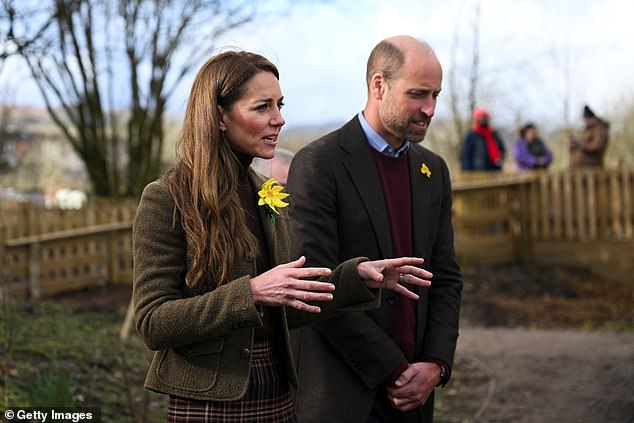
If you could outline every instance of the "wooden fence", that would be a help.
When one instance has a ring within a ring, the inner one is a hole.
[[[632,281],[634,273],[634,169],[523,174],[480,174],[456,175],[454,179],[454,221],[457,251],[462,264],[500,264],[521,260],[547,264],[583,265],[612,278]],[[110,283],[131,283],[132,277],[131,226],[137,203],[133,201],[119,201],[91,200],[86,208],[76,211],[36,209],[22,205],[0,206],[0,254],[7,287],[10,295],[39,297],[74,289]]]
[[[528,201],[531,235],[535,240],[577,241],[632,240],[634,208],[632,203],[634,196],[634,172],[629,169],[608,172],[596,171],[588,171],[568,173],[558,173],[540,176],[531,184]]]
[[[1,260],[7,295],[20,297],[29,296],[36,298],[70,290],[113,283],[130,283],[132,276],[131,226],[137,203],[133,201],[118,201],[92,200],[85,208],[78,210],[50,210],[28,206],[23,203],[4,205],[0,210],[0,241],[5,249]]]
[[[524,229],[526,225],[526,218],[522,204],[526,197],[527,179],[503,179],[463,180],[454,182],[453,193],[453,209],[456,249],[461,261],[466,264],[483,264],[488,265],[506,263],[519,259],[527,259],[530,255],[530,242],[527,238],[528,234]]]
[[[593,170],[505,175],[457,175],[454,182],[454,222],[456,233],[456,248],[461,261],[466,264],[493,264],[523,260],[546,264],[585,266],[609,278],[634,282],[634,169]]]

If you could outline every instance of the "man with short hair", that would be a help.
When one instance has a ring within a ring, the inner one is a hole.
[[[372,50],[367,67],[368,99],[364,110],[341,128],[308,145],[297,153],[291,165],[289,181],[292,254],[306,256],[308,265],[331,266],[349,257],[363,256],[373,259],[404,256],[425,257],[424,267],[433,273],[431,288],[415,289],[420,296],[419,301],[404,301],[385,290],[380,309],[367,312],[345,312],[310,327],[291,332],[300,383],[296,396],[296,410],[299,423],[316,422],[430,422],[433,418],[433,392],[435,387],[448,382],[457,340],[462,277],[454,252],[449,172],[443,159],[420,145],[429,127],[441,88],[442,70],[434,51],[427,43],[408,36],[396,36],[382,41]]]

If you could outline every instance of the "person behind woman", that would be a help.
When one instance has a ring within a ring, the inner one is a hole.
[[[532,123],[527,123],[519,130],[519,137],[515,142],[513,148],[513,155],[520,170],[545,169],[551,164],[553,157],[552,152],[538,136],[538,131],[536,125]]]
[[[282,148],[277,148],[274,157],[271,159],[262,159],[258,157],[255,158],[252,164],[253,168],[264,176],[275,178],[279,183],[281,185],[285,187],[288,181],[288,173],[294,154],[292,151]]]
[[[414,299],[419,297],[399,283],[429,286],[432,274],[418,267],[424,259],[404,258],[374,261],[355,257],[334,269],[304,267],[305,257],[290,262],[288,222],[284,192],[272,179],[267,181],[249,167],[253,157],[270,158],[274,156],[279,132],[285,122],[281,113],[282,101],[278,70],[265,58],[254,53],[229,51],[213,57],[202,66],[193,83],[179,140],[179,159],[176,166],[144,189],[133,227],[134,275],[133,294],[137,330],[144,342],[155,352],[145,383],[146,388],[169,395],[168,418],[170,422],[199,422],[242,421],[277,422],[296,421],[289,386],[298,384],[289,345],[287,330],[345,310],[364,310],[380,304],[379,287],[388,288]]]

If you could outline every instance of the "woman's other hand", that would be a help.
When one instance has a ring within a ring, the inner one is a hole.
[[[398,258],[361,262],[358,266],[358,272],[361,279],[363,279],[367,287],[372,288],[381,288],[390,289],[413,300],[419,300],[418,295],[408,289],[403,283],[427,287],[431,285],[430,279],[433,277],[432,273],[418,267],[423,264],[424,259],[412,257],[402,257]]]
[[[333,297],[332,292],[336,289],[332,283],[307,280],[330,276],[331,270],[327,268],[317,267],[303,267],[306,261],[304,255],[297,260],[277,266],[250,280],[253,299],[256,304],[271,306],[286,306],[312,313],[319,313],[321,308],[305,303],[312,301],[331,301]]]

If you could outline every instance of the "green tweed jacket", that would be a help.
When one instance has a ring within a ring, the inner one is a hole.
[[[228,282],[220,284],[217,288],[207,279],[192,288],[186,287],[185,276],[189,260],[186,238],[177,212],[174,220],[174,204],[165,184],[160,180],[148,184],[143,193],[134,222],[133,233],[134,276],[133,294],[137,332],[149,348],[155,351],[146,379],[145,387],[158,392],[200,400],[238,400],[247,392],[255,327],[262,325],[260,310],[253,302],[249,280],[256,272],[256,264],[252,256],[236,257],[232,276]],[[317,315],[282,308],[275,322],[279,343],[277,350],[281,352],[286,374],[292,386],[297,387],[297,378],[289,342],[289,329],[319,321],[341,311],[356,311],[376,308],[380,303],[380,291],[367,289],[358,276],[356,269],[358,262],[366,258],[355,258],[339,265],[329,279],[337,288],[332,302],[319,304],[323,311]],[[273,265],[290,261],[288,218],[284,208],[273,224],[264,209],[260,208],[267,248]],[[249,178],[257,192],[265,179],[250,169]]]

